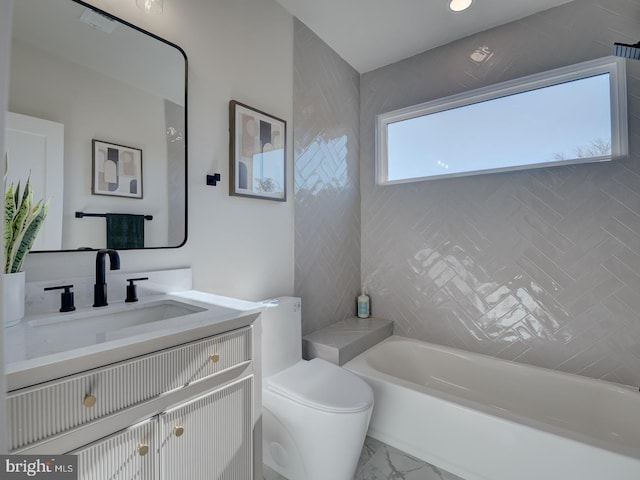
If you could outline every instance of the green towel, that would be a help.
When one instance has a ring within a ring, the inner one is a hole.
[[[144,248],[144,215],[120,214],[106,213],[107,239],[107,248],[115,249],[138,248]]]

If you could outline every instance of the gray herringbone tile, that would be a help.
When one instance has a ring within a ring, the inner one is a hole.
[[[361,117],[362,277],[370,291],[377,315],[395,320],[398,333],[510,359],[630,384],[640,384],[640,179],[640,62],[628,62],[630,156],[627,160],[389,186],[374,185],[375,114],[380,113],[513,78],[610,54],[613,41],[634,41],[640,28],[640,5],[634,1],[586,0],[567,4],[467,38],[361,76]],[[479,66],[467,60],[468,52],[484,44],[494,52],[490,65]],[[499,132],[487,132],[492,141],[500,142]]]
[[[295,288],[303,303],[303,333],[307,333],[355,314],[355,299],[360,289],[360,210],[359,177],[359,74],[300,22],[296,20],[294,34],[294,84],[295,240]]]
[[[640,62],[627,62],[629,99],[629,159],[603,164],[581,165],[382,187],[374,185],[375,115],[458,92],[610,54],[613,41],[634,43],[640,26],[640,5],[632,0],[587,0],[570,3],[470,37],[360,76],[307,28],[296,21],[294,53],[294,105],[296,290],[305,303],[303,318],[305,333],[353,314],[353,301],[362,283],[370,290],[374,314],[395,320],[397,333],[511,359],[625,383],[640,384],[640,223]],[[468,60],[468,52],[485,45],[495,54],[482,66]],[[491,132],[491,141],[500,141],[499,132]]]

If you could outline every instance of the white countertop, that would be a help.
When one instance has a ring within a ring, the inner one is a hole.
[[[55,313],[25,317],[19,325],[5,329],[5,363],[8,391],[36,384],[112,363],[238,328],[251,324],[266,307],[262,304],[191,290],[148,296],[135,303],[111,302],[108,307],[84,308],[68,313]],[[110,309],[118,311],[143,307],[147,304],[163,300],[172,300],[206,309],[181,316],[118,329],[109,328],[108,317],[105,318],[104,329],[91,329],[83,330],[81,321],[71,320],[80,314],[88,317],[105,313]],[[70,327],[73,322],[74,328],[63,328],[66,320]]]

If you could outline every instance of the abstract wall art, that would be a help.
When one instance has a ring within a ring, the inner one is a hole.
[[[92,144],[92,194],[124,197],[141,199],[143,197],[142,150],[135,148],[105,142],[93,139]]]
[[[280,201],[286,201],[286,122],[270,115],[233,100],[229,102],[230,128],[230,196],[242,196]]]

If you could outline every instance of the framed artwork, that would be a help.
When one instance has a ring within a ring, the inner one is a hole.
[[[256,198],[279,201],[286,201],[286,123],[287,122],[233,100],[229,104],[230,126],[230,195]]]
[[[133,198],[143,199],[142,153],[141,149],[94,140],[92,142],[92,194]]]

